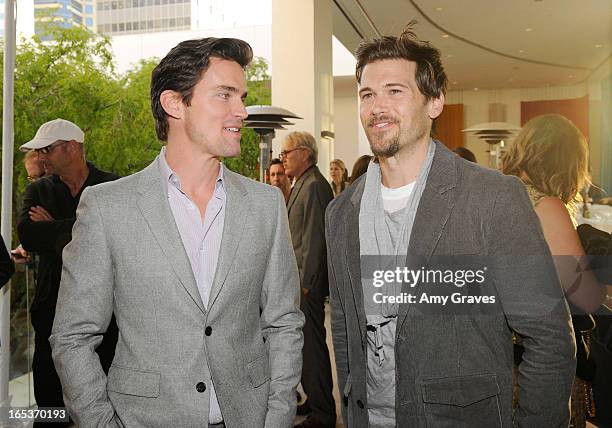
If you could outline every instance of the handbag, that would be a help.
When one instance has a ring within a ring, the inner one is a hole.
[[[596,411],[596,416],[594,420],[600,428],[612,427],[612,310],[604,304],[592,316],[595,325],[590,335],[590,342],[588,352],[589,361],[592,365],[593,370],[591,383]],[[587,224],[578,225],[577,231],[586,254],[589,255],[590,267],[599,282],[605,284],[612,284],[612,235]]]

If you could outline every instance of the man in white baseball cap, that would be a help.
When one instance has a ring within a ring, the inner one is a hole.
[[[60,118],[44,123],[38,130],[34,138],[30,141],[20,146],[20,150],[25,152],[31,150],[39,150],[50,146],[59,141],[75,141],[79,143],[84,143],[84,133],[78,126],[71,122]]]
[[[54,318],[61,276],[63,247],[71,240],[71,231],[76,219],[76,211],[82,192],[86,187],[117,179],[117,175],[100,170],[86,160],[83,144],[84,132],[72,122],[62,119],[56,119],[42,125],[32,140],[20,147],[21,151],[35,151],[44,166],[48,175],[30,183],[25,191],[23,206],[18,221],[18,232],[21,244],[26,251],[39,253],[39,258],[36,291],[30,310],[32,323],[35,333],[35,349],[32,363],[35,399],[39,407],[64,407],[61,384],[53,363],[49,339]],[[103,369],[107,371],[113,358],[118,333],[114,318],[101,344],[97,349]]]

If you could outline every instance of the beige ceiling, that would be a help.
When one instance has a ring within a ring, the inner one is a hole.
[[[534,87],[575,85],[583,82],[603,65],[609,63],[612,46],[612,0],[334,0],[334,34],[352,53],[363,38],[371,38],[381,34],[398,34],[410,20],[415,19],[419,22],[414,28],[419,38],[429,41],[441,50],[451,89]]]

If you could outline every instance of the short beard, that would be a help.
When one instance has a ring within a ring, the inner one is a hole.
[[[397,134],[392,140],[389,144],[383,147],[376,147],[373,145],[371,145],[371,150],[374,156],[381,158],[387,158],[395,156],[401,148],[400,139],[400,134]]]
[[[418,141],[424,137],[427,133],[427,128],[418,123],[417,122],[416,127],[413,131],[407,130],[404,131],[400,129],[398,133],[394,136],[389,144],[385,147],[374,147],[374,145],[370,144],[371,152],[378,158],[389,158],[394,156],[402,149],[407,150],[408,153],[414,151]]]

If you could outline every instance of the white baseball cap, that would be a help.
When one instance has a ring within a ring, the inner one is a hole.
[[[59,140],[65,141],[69,141],[73,140],[83,144],[84,140],[84,133],[78,126],[71,122],[60,118],[47,122],[40,126],[34,138],[30,141],[20,146],[20,150],[24,152],[43,148],[48,146]]]

